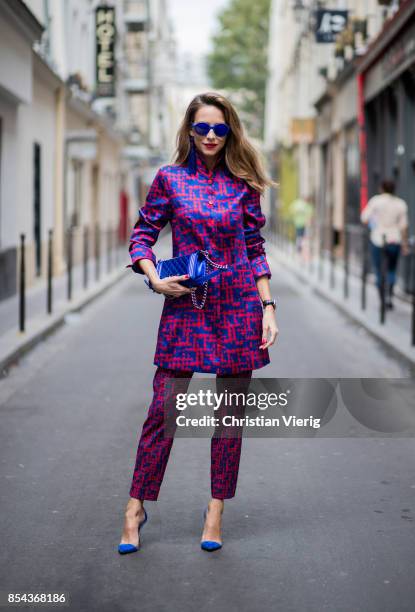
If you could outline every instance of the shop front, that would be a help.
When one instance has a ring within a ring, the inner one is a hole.
[[[359,71],[363,81],[363,92],[364,114],[367,154],[367,197],[378,193],[380,181],[391,177],[396,183],[396,195],[404,199],[408,205],[409,215],[409,236],[415,235],[415,3],[405,3],[386,26],[381,34],[374,42],[360,64]],[[410,274],[409,257],[401,261],[400,276],[403,287],[408,292],[410,285]]]

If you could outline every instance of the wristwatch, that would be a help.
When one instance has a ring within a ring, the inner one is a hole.
[[[263,310],[268,305],[272,305],[275,311],[276,309],[276,300],[274,299],[270,300],[262,300]]]

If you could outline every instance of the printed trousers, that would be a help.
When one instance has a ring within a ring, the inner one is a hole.
[[[153,398],[149,408],[147,417],[143,425],[138,447],[130,492],[130,497],[143,500],[157,500],[174,439],[174,434],[165,435],[167,413],[166,405],[172,403],[169,399],[169,389],[171,385],[175,395],[186,392],[194,371],[166,369],[158,366],[153,379]],[[234,426],[216,428],[211,440],[211,493],[213,498],[227,499],[235,496],[241,452],[243,426]],[[237,373],[216,375],[216,387],[218,393],[222,392],[227,379],[234,378],[231,390],[241,393],[248,389],[252,374],[250,370]],[[232,414],[239,417],[244,416],[245,412],[243,405],[232,407]],[[221,406],[214,414],[220,419],[225,414],[229,414],[229,408]]]

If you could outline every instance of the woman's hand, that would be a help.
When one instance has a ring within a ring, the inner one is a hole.
[[[180,284],[179,285],[179,281],[187,280],[189,277],[189,275],[182,275],[178,276],[173,276],[160,279],[151,282],[153,288],[157,293],[164,294],[167,298],[171,299],[179,297],[183,295],[191,293],[191,289]]]
[[[279,332],[276,321],[275,311],[272,306],[266,306],[263,315],[263,319],[262,323],[263,331],[262,343],[259,348],[264,350],[270,346],[274,344]]]

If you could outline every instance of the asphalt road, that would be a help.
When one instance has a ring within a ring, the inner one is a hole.
[[[142,548],[138,553],[121,557],[117,551],[139,434],[151,399],[154,351],[162,300],[147,290],[141,279],[127,272],[126,279],[34,350],[0,384],[1,438],[1,592],[68,592],[71,610],[111,612],[193,610],[311,612],[413,612],[415,597],[415,499],[414,440],[410,438],[244,438],[236,498],[225,502],[222,550],[210,554],[199,549],[203,510],[209,498],[209,439],[176,438],[158,502],[146,502],[149,520],[142,532]],[[279,339],[271,351],[271,364],[255,372],[254,377],[409,377],[414,373],[388,353],[363,330],[286,276],[283,270],[273,272],[273,292],[279,300]]]

